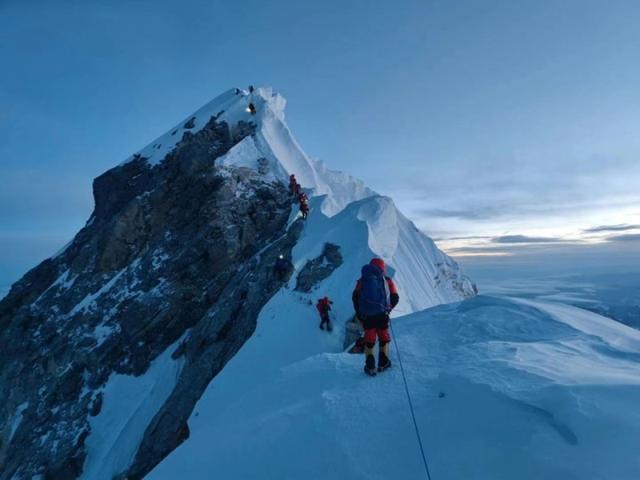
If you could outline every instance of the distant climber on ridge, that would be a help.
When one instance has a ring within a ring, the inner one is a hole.
[[[326,324],[326,329],[329,333],[333,330],[330,320],[329,312],[331,311],[331,305],[334,303],[326,296],[319,299],[316,305],[316,307],[320,315],[321,320],[320,325],[320,329],[324,330]]]
[[[300,191],[298,198],[299,203],[306,203],[308,200],[308,198],[305,192],[304,191]]]
[[[291,195],[295,195],[296,186],[298,182],[295,176],[295,174],[291,174],[289,178],[289,188]]]
[[[287,276],[290,271],[292,266],[290,261],[284,258],[283,254],[280,254],[274,266],[274,267],[278,280],[283,281],[287,279]]]
[[[383,260],[379,258],[373,258],[369,264],[363,266],[361,270],[361,277],[357,282],[352,295],[352,299],[357,318],[362,322],[364,329],[365,350],[366,360],[364,369],[365,373],[372,376],[376,375],[376,365],[373,348],[378,337],[379,349],[377,372],[381,372],[392,366],[389,357],[389,344],[391,340],[389,332],[389,314],[399,301],[397,289],[392,279],[386,275],[386,266]]]
[[[307,219],[309,211],[309,207],[307,202],[304,202],[300,203],[299,209],[302,215],[302,217],[305,221]]]
[[[348,351],[348,353],[355,354],[360,354],[364,353],[365,345],[364,334],[364,330],[360,321],[354,313],[352,318],[347,322],[345,326],[346,334],[350,339],[356,339],[352,346]]]
[[[257,114],[256,113],[256,108],[254,104],[253,103],[249,103],[248,108],[247,106],[247,111],[253,115]]]

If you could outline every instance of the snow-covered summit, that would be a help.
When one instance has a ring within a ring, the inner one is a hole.
[[[294,137],[285,121],[286,98],[269,87],[255,88],[252,92],[239,89],[231,89],[217,97],[141,150],[136,154],[146,158],[151,165],[159,164],[177,146],[185,132],[194,133],[202,129],[214,116],[218,122],[226,122],[231,131],[241,122],[249,122],[256,125],[256,133],[245,138],[228,152],[224,157],[217,160],[218,165],[247,167],[257,169],[257,159],[267,159],[266,177],[288,183],[288,176],[293,173],[302,187],[309,190],[312,195],[327,195],[321,207],[324,214],[335,215],[349,203],[376,194],[372,190],[346,173],[330,170],[321,160],[309,158]],[[248,109],[251,104],[255,107],[255,115]],[[132,160],[133,156],[124,162]]]
[[[7,388],[0,388],[0,465],[6,464],[0,480],[21,480],[35,477],[104,479],[141,478],[188,438],[194,406],[205,392],[222,411],[239,400],[258,379],[272,378],[281,369],[315,355],[342,353],[353,332],[351,293],[361,267],[374,256],[383,257],[396,281],[401,297],[395,316],[475,296],[475,287],[455,263],[398,211],[391,198],[381,196],[345,173],[330,171],[323,162],[306,156],[284,121],[285,100],[268,88],[251,91],[229,90],[141,150],[94,180],[95,210],[86,225],[63,250],[31,270],[0,303],[0,378],[10,379]],[[333,332],[319,332],[314,302],[321,294],[333,298]],[[309,197],[310,217],[303,221],[286,185],[293,172]],[[291,260],[293,267],[283,279],[273,274],[279,255]],[[217,380],[232,359],[229,384]]]

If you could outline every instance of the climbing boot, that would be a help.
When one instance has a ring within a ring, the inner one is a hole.
[[[391,367],[391,363],[389,359],[389,343],[385,343],[384,345],[380,345],[380,349],[378,359],[378,366],[377,371],[382,372],[387,369]]]
[[[366,357],[366,361],[365,365],[364,370],[365,373],[371,376],[375,376],[376,374],[375,358],[372,354],[368,354]]]

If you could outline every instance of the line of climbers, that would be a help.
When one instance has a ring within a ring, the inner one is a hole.
[[[308,216],[309,211],[308,198],[306,194],[302,189],[301,185],[297,181],[295,174],[291,174],[289,178],[289,186],[290,192],[295,202],[299,203],[299,210],[301,214],[303,219],[306,220]]]
[[[368,265],[363,266],[361,270],[361,277],[357,282],[352,295],[352,301],[356,317],[361,324],[364,330],[365,373],[372,376],[376,375],[376,363],[374,355],[374,349],[377,338],[379,347],[377,371],[382,372],[391,366],[389,355],[389,347],[391,340],[389,329],[390,314],[392,310],[399,302],[399,295],[393,280],[387,275],[385,262],[380,258],[373,258]]]
[[[399,295],[393,280],[387,275],[385,262],[380,258],[373,258],[369,264],[363,266],[361,270],[361,277],[357,282],[352,294],[352,301],[356,319],[360,324],[364,333],[356,342],[350,353],[365,353],[365,373],[372,376],[389,368],[391,364],[389,357],[389,346],[391,339],[389,331],[390,312],[399,303]],[[309,211],[308,198],[296,178],[294,173],[289,176],[289,188],[294,201],[298,202],[302,218],[306,220]],[[318,300],[316,307],[320,315],[320,329],[331,332],[333,328],[330,319],[331,306],[333,302],[326,296]],[[276,263],[276,271],[279,279],[283,281],[292,269],[292,264],[281,255]],[[374,348],[377,340],[379,346],[377,366],[374,354]]]
[[[400,300],[396,285],[387,274],[385,262],[380,258],[374,258],[367,264],[362,267],[361,274],[352,293],[352,302],[356,319],[364,333],[355,343],[349,353],[365,353],[365,363],[364,370],[366,374],[373,376],[391,367],[389,352],[391,338],[389,330],[390,314]],[[327,295],[317,300],[316,308],[320,316],[320,329],[330,332],[333,330],[330,315],[333,303]],[[284,281],[289,277],[293,270],[291,262],[280,255],[275,266],[276,274],[279,280]],[[378,345],[378,358],[376,363],[374,352],[376,341]]]
[[[293,266],[289,260],[285,259],[283,255],[280,254],[274,266],[274,271],[275,269],[276,276],[279,281],[285,281],[289,278],[290,274],[293,270]]]
[[[357,281],[352,294],[352,301],[356,319],[364,332],[363,336],[357,340],[349,353],[365,353],[365,365],[364,370],[368,375],[375,376],[377,372],[381,372],[392,366],[389,357],[389,349],[391,338],[389,331],[390,313],[400,300],[396,285],[386,272],[386,266],[384,260],[380,258],[373,258],[369,264],[363,266],[361,270],[361,276]],[[319,299],[316,306],[321,318],[320,329],[324,329],[325,324],[328,332],[332,331],[329,313],[333,302],[326,296]],[[376,339],[378,344],[378,357],[377,366],[374,353]]]
[[[289,180],[289,188],[295,202],[299,203],[299,209],[303,219],[306,220],[309,212],[308,199],[307,194],[303,191],[301,186],[296,179],[295,174],[291,174]],[[280,254],[274,266],[275,273],[278,280],[285,282],[293,271],[293,264],[281,254]],[[331,331],[331,326],[327,315],[327,330]],[[250,87],[250,92],[252,92],[254,88]],[[322,325],[321,329],[325,329]]]

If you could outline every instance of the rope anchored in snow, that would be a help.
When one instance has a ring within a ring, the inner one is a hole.
[[[399,347],[393,327],[392,321],[390,325],[393,341],[395,345],[398,359],[407,397],[411,415],[421,454],[426,475],[428,480],[431,480],[431,477],[428,464],[416,419],[414,410],[404,370]]]

